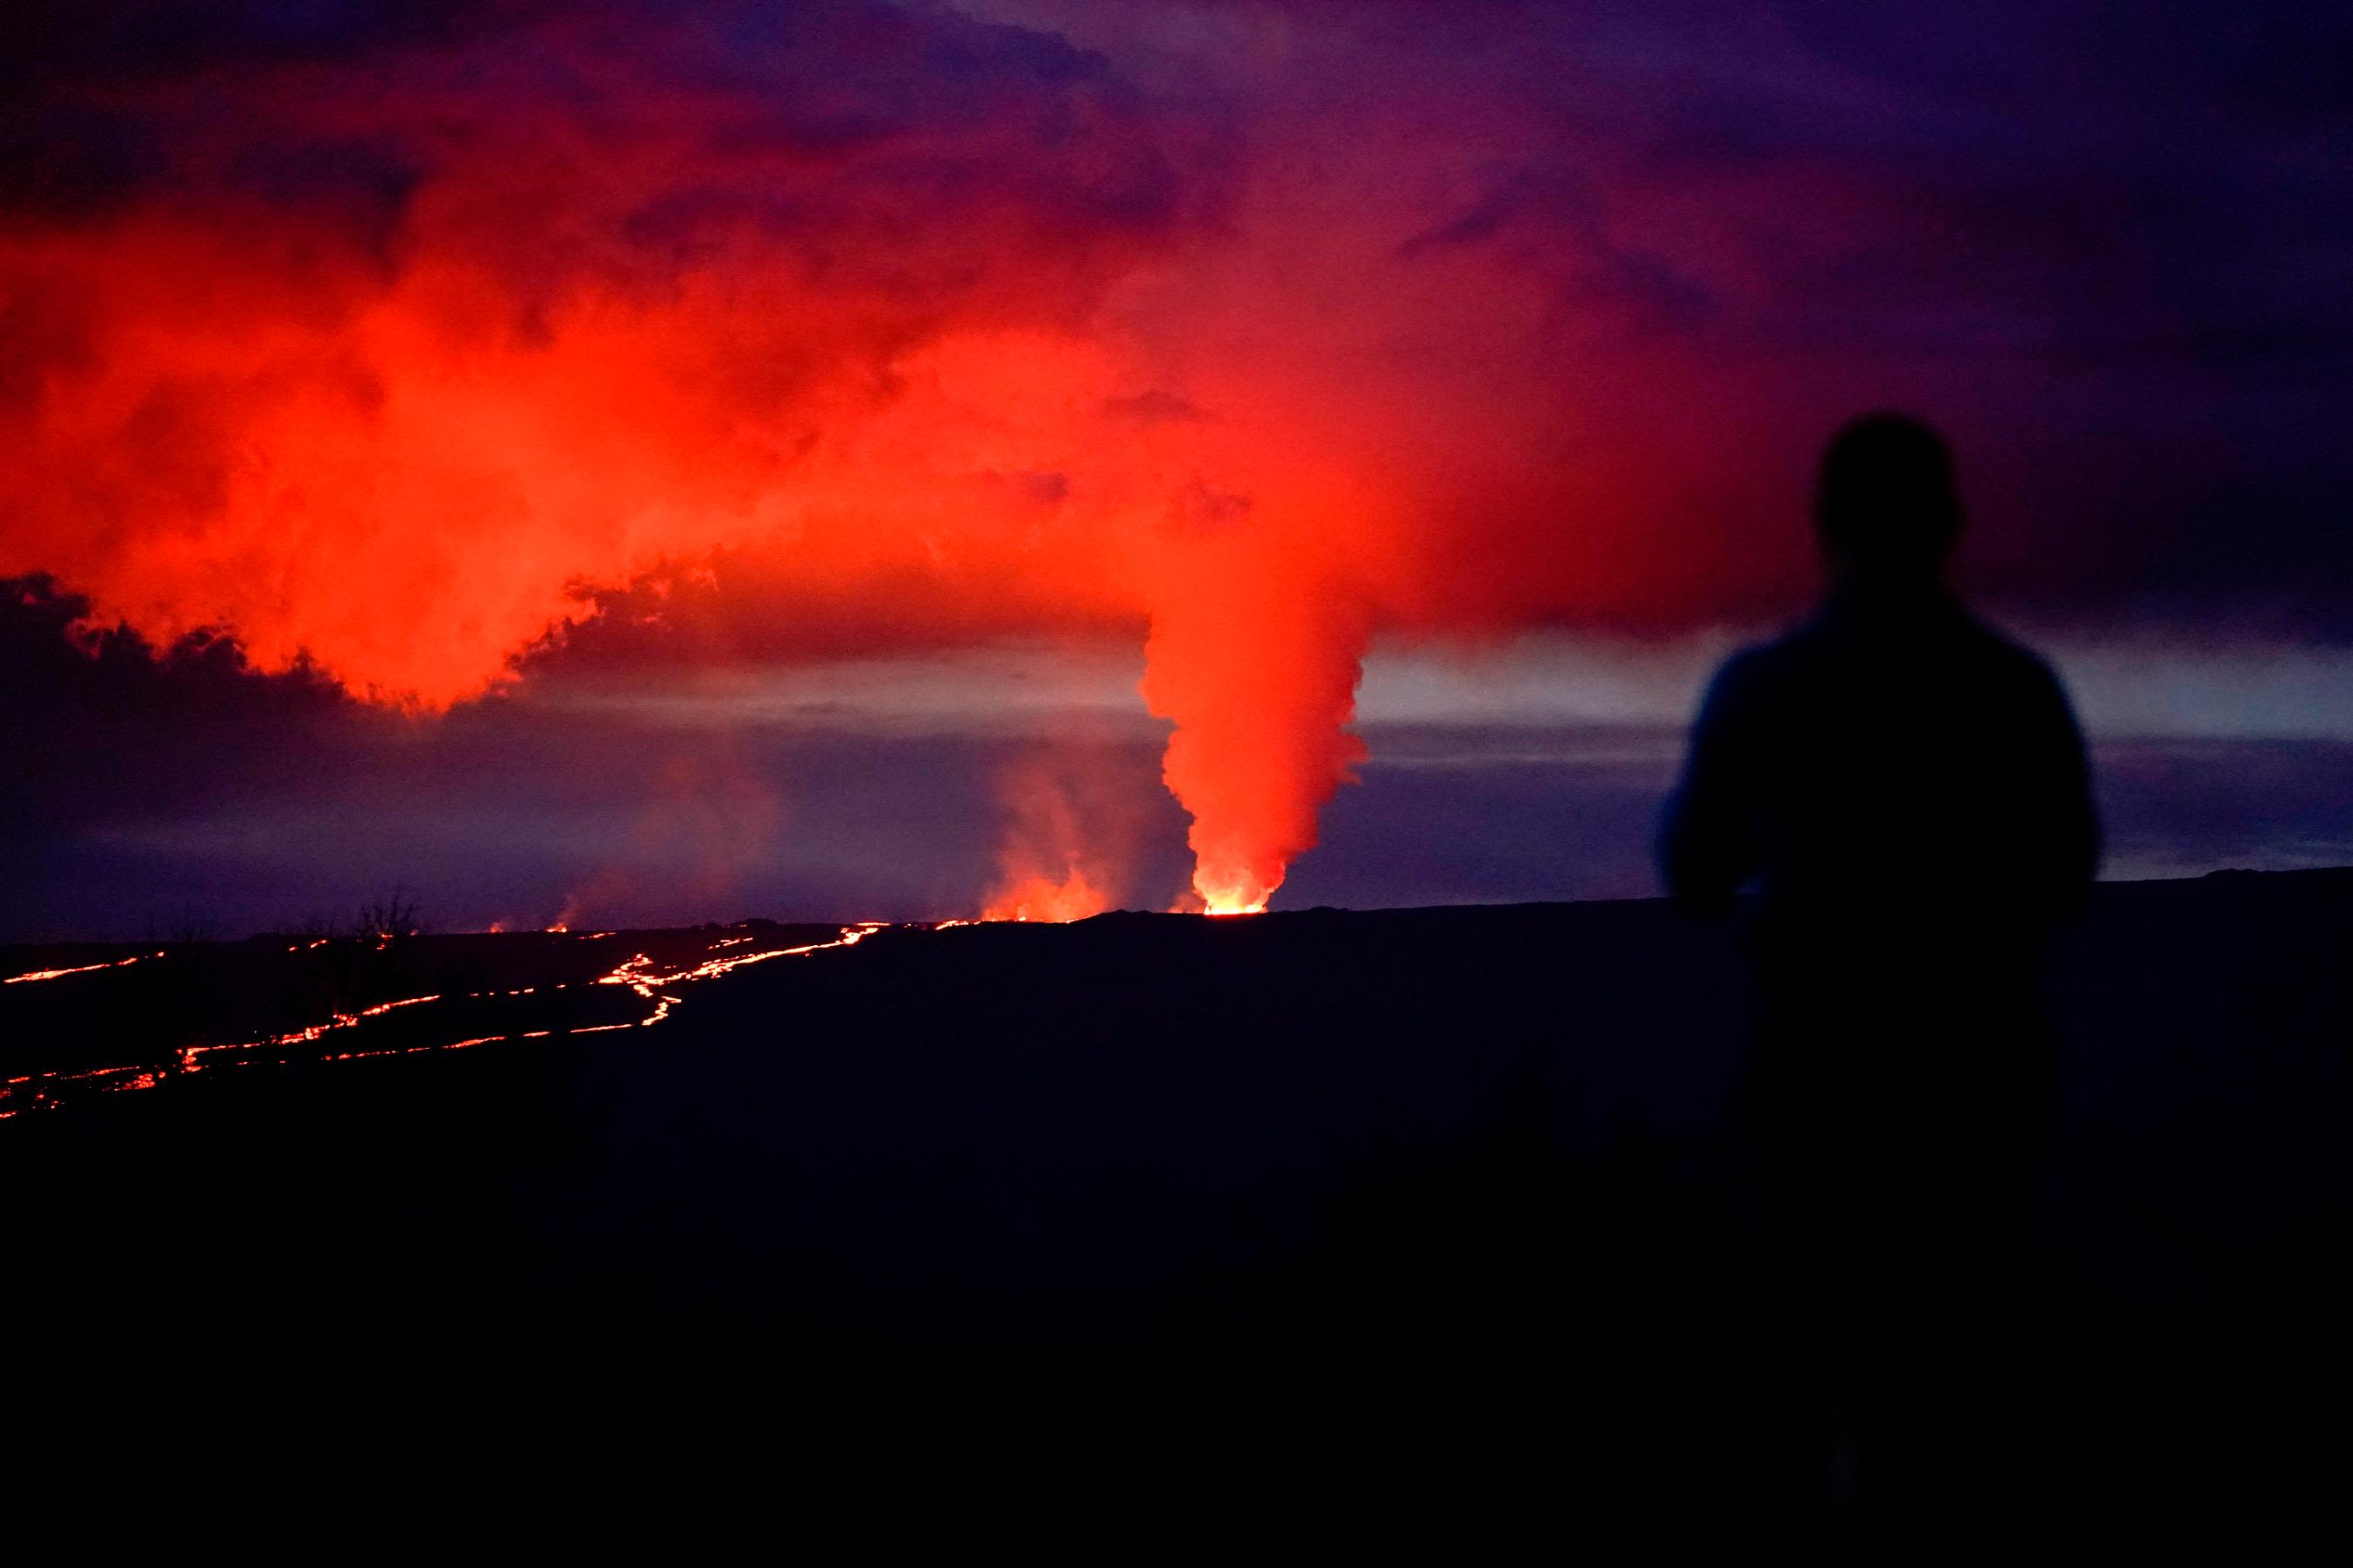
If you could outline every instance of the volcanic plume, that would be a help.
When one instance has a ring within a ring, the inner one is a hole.
[[[1377,638],[1484,641],[1550,623],[1642,629],[1736,619],[1788,602],[1807,566],[1794,533],[1805,453],[1834,419],[1891,390],[1876,349],[1828,363],[1787,315],[1792,266],[1841,261],[1840,232],[1944,252],[1956,219],[1923,220],[1904,186],[1854,163],[1782,168],[1634,132],[1603,33],[1532,34],[1500,6],[1427,47],[1428,8],[1090,8],[1015,4],[649,6],[609,0],[260,25],[233,6],[130,46],[142,12],[95,43],[40,5],[6,91],[10,204],[0,235],[0,575],[43,572],[160,644],[206,627],[233,636],[265,670],[306,665],[372,700],[431,711],[478,698],[592,616],[661,617],[667,586],[690,581],[757,601],[744,657],[808,658],[1001,641],[1130,639],[1147,650],[1143,701],[1172,724],[1165,782],[1191,816],[1195,897],[1215,910],[1262,908],[1364,750],[1348,732],[1360,658]],[[1896,387],[1969,434],[2000,358]],[[1912,293],[1862,300],[1841,331],[1908,321],[1937,279],[1881,270]],[[1746,59],[1797,60],[1778,22],[1727,22]],[[2022,458],[1987,479],[1998,514]]]

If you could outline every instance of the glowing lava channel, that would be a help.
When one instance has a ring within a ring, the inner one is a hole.
[[[115,961],[79,966],[36,971],[0,979],[0,984],[10,984],[48,981],[74,974],[90,973],[131,964],[147,957],[164,957],[164,952],[160,951],[153,954],[133,954]]]
[[[470,992],[457,999],[435,994],[388,1001],[352,1012],[336,1012],[325,1022],[250,1041],[179,1047],[169,1066],[133,1065],[21,1075],[0,1081],[0,1121],[13,1118],[30,1109],[56,1109],[64,1102],[56,1090],[78,1084],[110,1092],[153,1089],[173,1072],[191,1074],[219,1066],[287,1065],[293,1057],[262,1055],[316,1042],[396,1010],[448,1000],[531,995],[538,986]],[[888,926],[888,922],[870,921],[849,925],[832,941],[715,958],[669,973],[656,973],[649,956],[638,952],[592,984],[624,986],[656,1005],[649,1016],[632,1023],[574,1026],[560,1033],[581,1035],[649,1026],[666,1019],[680,1000],[663,988],[712,979],[752,963],[849,947]],[[461,1049],[499,1041],[550,1037],[560,1031],[543,1028],[376,1049],[332,1052],[311,1059],[342,1061]],[[9,982],[43,980],[130,963],[144,954],[110,963],[10,977]],[[713,947],[733,947],[755,940],[745,936],[723,939]],[[227,1052],[225,1062],[208,1063],[202,1058]],[[569,983],[558,982],[547,989],[565,989]],[[21,1094],[27,1103],[12,1104]]]

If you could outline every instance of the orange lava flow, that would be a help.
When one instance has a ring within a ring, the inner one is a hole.
[[[670,973],[658,973],[647,954],[636,954],[592,984],[622,986],[655,1005],[648,1016],[630,1023],[522,1030],[374,1049],[357,1048],[298,1057],[287,1052],[345,1034],[395,1011],[452,1001],[532,994],[538,986],[478,991],[453,997],[437,994],[395,999],[353,1011],[333,1013],[325,1022],[252,1040],[179,1047],[171,1061],[21,1075],[0,1081],[0,1121],[31,1110],[59,1108],[71,1089],[83,1085],[108,1093],[154,1089],[174,1074],[192,1074],[225,1066],[283,1065],[298,1059],[343,1061],[462,1049],[501,1041],[546,1038],[555,1034],[584,1035],[649,1026],[669,1017],[681,1000],[665,988],[715,978],[753,963],[850,947],[887,927],[887,922],[860,922],[845,927],[835,940],[712,958]],[[743,935],[714,942],[713,950],[749,943],[755,938]],[[39,973],[24,978],[50,978],[54,973],[84,973],[86,969]]]
[[[52,980],[74,974],[90,973],[134,963],[143,957],[163,957],[160,952],[154,954],[133,954],[119,960],[86,965],[35,971],[6,977],[0,984],[12,984]]]

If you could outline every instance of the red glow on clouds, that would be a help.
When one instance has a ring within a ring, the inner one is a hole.
[[[1477,226],[1486,161],[1535,125],[1445,86],[1231,137],[1125,86],[1085,56],[1032,57],[962,19],[846,9],[797,77],[719,69],[696,40],[551,22],[467,47],[384,51],[357,63],[252,64],[117,91],[174,129],[175,176],[85,216],[0,226],[0,305],[17,353],[0,395],[0,574],[47,571],[154,639],[227,627],[265,668],[307,660],[371,699],[438,710],[510,681],[514,659],[588,612],[586,595],[726,559],[754,563],[783,618],[818,605],[902,647],[1007,634],[1145,637],[1145,703],[1173,723],[1164,778],[1192,818],[1195,895],[1212,910],[1263,908],[1364,750],[1348,731],[1360,658],[1377,634],[1482,638],[1551,621],[1654,626],[1752,605],[1790,579],[1769,551],[1700,547],[1765,510],[1736,474],[1768,437],[1691,400],[1758,367],[1697,366],[1641,339],[1620,289],[1593,276],[1590,236],[1534,225],[1493,244]],[[991,910],[1070,919],[1116,896],[1050,793],[1020,804]],[[401,195],[375,206],[256,185],[241,169],[296,145],[348,149],[403,170]],[[687,780],[736,819],[768,821],[756,786]]]

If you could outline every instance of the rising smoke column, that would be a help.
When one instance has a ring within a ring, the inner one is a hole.
[[[1164,782],[1194,819],[1187,838],[1196,858],[1193,889],[1206,913],[1229,914],[1262,911],[1293,860],[1315,846],[1320,810],[1367,754],[1362,742],[1348,731],[1366,641],[1363,626],[1335,626],[1356,617],[1263,588],[1166,614],[1155,621],[1144,693],[1154,712],[1176,722],[1164,763]]]
[[[1208,913],[1232,914],[1263,910],[1293,859],[1316,845],[1319,811],[1366,755],[1362,742],[1347,731],[1371,626],[1370,608],[1355,587],[1324,563],[1284,552],[1311,550],[1322,541],[1286,533],[1279,491],[1269,500],[1222,499],[1229,516],[1196,522],[1157,583],[1142,692],[1152,711],[1175,722],[1164,762],[1164,783],[1193,818],[1187,839],[1196,858],[1192,893]]]

